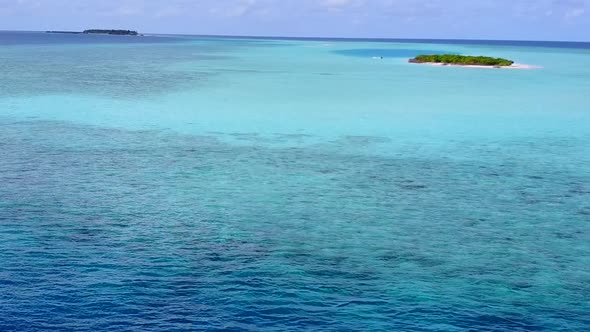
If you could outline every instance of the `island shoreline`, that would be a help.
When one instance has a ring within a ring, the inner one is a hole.
[[[456,67],[469,68],[492,69],[518,69],[522,70],[539,69],[543,67],[524,64],[514,63],[509,66],[497,66],[475,65],[449,64],[447,63],[425,62],[409,62],[410,64],[423,65],[441,67]]]

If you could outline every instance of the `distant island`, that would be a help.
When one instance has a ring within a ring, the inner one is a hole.
[[[83,33],[86,34],[98,34],[119,35],[124,35],[137,36],[140,34],[136,31],[128,30],[107,30],[95,29],[91,29],[89,30],[84,30]]]
[[[102,34],[111,35],[132,36],[138,36],[140,35],[137,31],[129,30],[103,29],[89,29],[81,32],[71,31],[45,31],[48,33],[72,34]]]
[[[409,60],[410,63],[427,64],[453,65],[462,66],[474,66],[497,67],[509,67],[514,65],[514,61],[501,58],[496,58],[481,56],[468,56],[448,54],[441,55],[419,55],[414,58]]]

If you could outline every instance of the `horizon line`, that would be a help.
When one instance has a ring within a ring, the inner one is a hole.
[[[134,30],[142,34],[166,36],[182,36],[205,37],[232,38],[253,38],[276,39],[319,39],[342,40],[363,40],[386,41],[390,40],[407,41],[421,40],[428,41],[481,41],[504,42],[544,42],[567,43],[590,43],[590,40],[554,40],[532,39],[493,39],[453,38],[438,38],[416,37],[357,37],[313,36],[291,36],[263,35],[242,35],[220,34],[205,34],[181,33],[142,32],[138,30]],[[81,32],[77,30],[6,30],[0,29],[0,32],[38,32],[43,33],[48,31]],[[124,30],[133,30],[125,28]]]

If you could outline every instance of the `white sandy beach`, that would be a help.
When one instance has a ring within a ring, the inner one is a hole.
[[[420,65],[439,66],[458,67],[473,68],[496,69],[538,69],[543,67],[524,64],[515,63],[510,66],[495,66],[473,65],[462,65],[450,64],[440,63],[429,62],[425,63],[415,63]]]

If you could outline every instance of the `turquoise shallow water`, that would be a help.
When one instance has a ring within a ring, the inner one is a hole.
[[[498,44],[226,39],[185,37],[179,39],[153,38],[131,43],[109,37],[91,41],[74,37],[0,33],[0,187],[0,330],[27,331],[53,330],[176,331],[196,330],[553,331],[587,331],[590,293],[590,117],[587,96],[590,91],[590,47],[565,48],[550,44]],[[544,68],[533,70],[499,70],[431,67],[406,64],[409,53],[448,52],[500,56]]]

